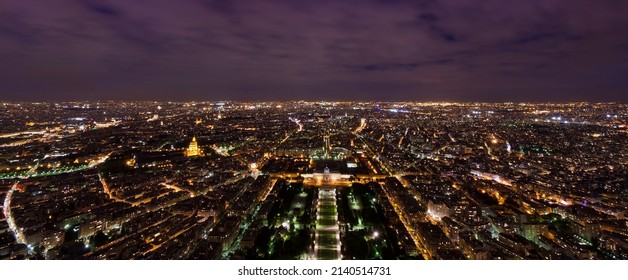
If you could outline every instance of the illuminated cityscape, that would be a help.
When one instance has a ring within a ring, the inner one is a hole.
[[[3,213],[0,223],[0,259],[262,259],[341,260],[390,259],[541,259],[628,259],[628,104],[617,103],[461,103],[288,101],[284,102],[12,102],[0,103],[0,198]]]

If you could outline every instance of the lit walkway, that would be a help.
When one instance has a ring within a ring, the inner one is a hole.
[[[340,259],[340,240],[336,201],[336,188],[324,187],[319,189],[317,209],[317,214],[315,238],[315,249],[316,259],[331,260]]]

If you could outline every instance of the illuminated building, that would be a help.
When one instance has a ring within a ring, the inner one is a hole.
[[[428,203],[428,214],[438,221],[440,221],[442,218],[450,216],[450,210],[448,206],[443,203],[435,203],[430,200]]]
[[[188,148],[185,152],[185,154],[187,157],[191,157],[198,156],[202,155],[202,152],[198,146],[198,144],[196,140],[196,137],[193,137],[192,141],[190,143]]]

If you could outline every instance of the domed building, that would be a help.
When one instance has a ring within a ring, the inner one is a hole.
[[[198,146],[198,144],[195,136],[190,143],[188,148],[185,152],[185,156],[188,157],[202,156],[202,151]]]

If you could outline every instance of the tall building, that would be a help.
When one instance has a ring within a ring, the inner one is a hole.
[[[200,156],[202,153],[203,152],[199,149],[198,144],[196,140],[196,137],[193,137],[192,141],[190,143],[188,148],[185,153],[186,156],[189,157]]]

